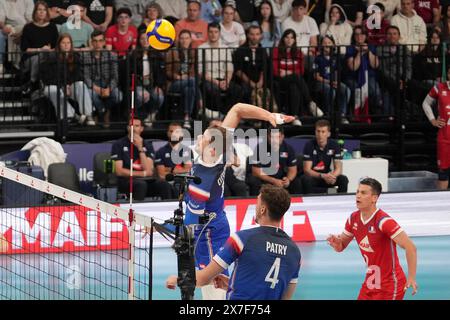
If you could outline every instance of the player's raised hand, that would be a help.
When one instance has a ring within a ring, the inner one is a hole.
[[[215,288],[219,288],[224,290],[228,290],[229,277],[223,274],[220,274],[214,278],[213,281]]]
[[[177,276],[173,275],[170,275],[166,280],[166,288],[173,290],[176,289],[177,283]]]
[[[411,286],[413,290],[412,295],[414,296],[416,294],[418,290],[418,286],[414,278],[408,278],[407,283],[404,289],[406,292]]]
[[[295,117],[293,116],[285,115],[278,113],[272,113],[272,116],[270,120],[268,121],[273,125],[271,126],[275,127],[278,125],[284,124],[285,123],[289,123],[295,120]]]

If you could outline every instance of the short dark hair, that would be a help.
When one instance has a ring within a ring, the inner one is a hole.
[[[85,5],[84,1],[78,0],[79,1],[75,1],[72,5],[76,5],[81,7],[86,8],[86,3]]]
[[[401,35],[400,29],[396,26],[394,25],[389,25],[391,26],[387,27],[386,31],[386,35],[390,29],[394,29],[398,31],[399,35]]]
[[[212,22],[208,24],[208,31],[212,28],[220,29],[219,30],[220,32],[221,28],[221,27],[219,23],[217,22]]]
[[[94,30],[91,34],[90,38],[93,39],[96,37],[101,35],[101,36],[105,37],[105,35],[102,31],[98,30]]]
[[[325,119],[320,119],[322,120],[318,120],[315,124],[315,128],[322,127],[328,127],[329,131],[331,131],[331,125],[329,121]]]
[[[182,127],[181,123],[173,121],[174,122],[172,122],[168,125],[168,129],[170,126],[175,126]]]
[[[122,14],[126,14],[130,17],[132,17],[132,14],[130,9],[126,7],[121,7],[123,8],[119,8],[116,12],[116,17],[117,17]]]
[[[292,3],[292,8],[294,8],[302,6],[306,8],[307,6],[306,1],[304,0],[294,0]]]
[[[144,119],[143,115],[137,114],[135,116],[134,114],[134,119],[132,120],[139,120],[141,122],[141,126],[144,126]],[[128,118],[127,127],[130,123],[130,122],[132,119],[131,114]]]
[[[359,184],[366,185],[370,187],[371,187],[373,193],[374,193],[378,196],[381,194],[382,190],[382,186],[380,182],[373,178],[370,178],[369,177],[362,179],[359,183]]]
[[[373,5],[377,7],[383,12],[385,12],[385,7],[382,3],[378,2]]]
[[[290,195],[286,189],[272,185],[268,184],[264,184],[260,190],[261,199],[268,208],[269,214],[270,219],[274,221],[281,221],[284,215],[290,206],[291,199]]]

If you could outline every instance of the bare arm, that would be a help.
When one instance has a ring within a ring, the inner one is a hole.
[[[279,180],[263,173],[262,169],[258,167],[254,166],[252,166],[252,175],[264,181],[274,185],[278,185],[278,186],[282,187],[282,184],[281,180]]]
[[[166,176],[170,171],[170,168],[167,168],[163,165],[157,165],[156,168],[157,174],[160,179],[164,180]]]
[[[335,235],[330,235],[327,239],[329,245],[337,252],[341,252],[346,249],[346,248],[352,240],[354,238],[349,236],[344,233],[341,233],[343,234],[337,236]]]
[[[334,169],[332,173],[335,177],[336,177],[342,174],[342,161],[338,160],[334,160]]]
[[[287,288],[283,295],[282,300],[290,300],[292,297],[296,289],[296,283],[289,283]]]
[[[297,174],[297,166],[290,166],[292,167],[288,167],[287,175],[286,176],[289,180],[291,182],[296,178]]]
[[[415,295],[417,291],[416,275],[417,265],[417,250],[414,244],[404,231],[399,234],[392,240],[403,249],[406,251],[406,256],[408,268],[408,278],[407,283],[405,289],[409,288],[411,286],[413,287],[413,291],[412,295]]]

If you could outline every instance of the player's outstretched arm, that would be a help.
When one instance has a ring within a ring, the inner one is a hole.
[[[296,288],[296,283],[289,283],[289,284],[286,290],[283,295],[282,300],[291,300],[293,295],[294,295]]]
[[[284,115],[277,113],[272,113],[262,108],[249,104],[237,103],[230,109],[225,118],[222,124],[223,127],[235,129],[238,126],[241,119],[252,119],[266,121],[270,122],[274,127],[281,124],[291,122],[295,120],[295,117],[291,116]]]
[[[337,252],[341,252],[346,248],[353,238],[348,236],[344,233],[340,234],[342,235],[330,235],[327,239],[328,244]]]
[[[394,238],[393,241],[406,251],[406,256],[408,268],[408,274],[407,283],[405,287],[405,291],[411,287],[413,290],[412,295],[416,295],[418,288],[416,281],[417,259],[417,250],[414,244],[404,231],[402,232]]]

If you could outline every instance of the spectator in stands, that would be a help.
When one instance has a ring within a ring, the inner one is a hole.
[[[184,113],[184,127],[190,130],[190,120],[197,101],[199,102],[199,107],[202,105],[200,92],[196,75],[197,58],[195,49],[192,49],[192,41],[191,32],[188,30],[182,30],[178,36],[177,46],[166,53],[166,72],[168,93],[175,93],[181,95],[181,103]]]
[[[318,25],[322,24],[325,20],[327,0],[308,0],[308,5],[307,12],[308,16],[309,16],[315,20]]]
[[[278,47],[274,48],[272,57],[273,65],[273,73],[276,86],[279,90],[287,90],[283,93],[287,96],[288,103],[284,104],[278,103],[280,108],[287,107],[287,110],[281,110],[279,111],[299,117],[306,114],[305,107],[309,107],[311,114],[321,117],[323,113],[312,100],[310,94],[308,87],[303,77],[304,71],[304,56],[301,50],[297,49],[296,34],[294,30],[288,29],[283,34]],[[301,126],[301,121],[297,119],[291,124]],[[276,93],[279,97],[280,92]]]
[[[415,53],[421,51],[427,42],[427,30],[426,25],[422,18],[418,15],[414,9],[414,0],[401,0],[401,9],[399,13],[392,18],[391,23],[392,26],[398,26],[401,36],[399,44],[410,45],[410,50]]]
[[[68,19],[69,20],[60,26],[59,33],[66,33],[71,35],[73,43],[75,49],[89,50],[90,45],[89,43],[91,34],[95,30],[91,25],[84,21],[84,17],[86,16],[86,9],[84,1],[76,1],[71,7],[72,10],[70,10],[75,16],[79,16],[80,20],[76,20]]]
[[[241,88],[232,80],[234,69],[232,59],[231,50],[223,47],[220,34],[221,30],[220,24],[214,23],[208,24],[208,41],[199,47],[200,51],[198,52],[199,64],[198,70],[202,79],[205,92],[205,113],[210,115],[214,118],[218,118],[217,113],[211,112],[211,109],[227,114],[229,108],[240,100],[242,96]],[[225,94],[225,102],[222,101],[222,94]]]
[[[112,50],[116,51],[120,58],[125,58],[128,52],[135,49],[137,42],[137,35],[138,35],[136,27],[132,25],[130,20],[132,15],[130,9],[124,7],[117,10],[116,15],[117,24],[112,26],[107,29],[106,34],[106,46],[107,50]]]
[[[336,4],[332,4],[328,13],[328,23],[323,22],[320,26],[320,34],[322,37],[326,35],[330,35],[334,39],[335,45],[339,47],[339,52],[345,55],[346,46],[350,46],[351,42],[353,30],[351,25],[347,22],[347,18],[345,13],[342,8]]]
[[[442,9],[442,15],[443,17],[441,22],[434,28],[441,34],[442,40],[442,42],[450,43],[450,5],[447,6],[443,6]]]
[[[428,30],[429,30],[438,25],[440,21],[441,17],[440,6],[439,0],[414,0],[414,7],[418,15],[422,18],[426,25]]]
[[[1,0],[0,5],[0,69],[2,69],[5,50],[7,41],[7,46],[10,60],[15,68],[19,70],[19,63],[21,58],[20,51],[20,45],[22,30],[25,25],[32,21],[32,14],[34,7],[34,2],[31,0],[21,0],[9,1]]]
[[[236,9],[236,21],[242,24],[245,30],[255,19],[256,17],[256,8],[259,4],[259,0],[238,0],[236,1],[228,1],[224,4],[228,4],[230,5]]]
[[[281,25],[279,21],[275,17],[273,13],[273,9],[271,1],[267,0],[263,0],[258,8],[257,16],[257,20],[252,23],[252,25],[259,25],[262,30],[262,35],[261,46],[264,48],[272,48],[277,45],[281,37]]]
[[[139,25],[138,30],[139,33],[146,31],[149,24],[157,19],[159,19],[163,17],[163,15],[162,10],[159,4],[155,2],[152,2],[146,6],[144,11],[142,23]]]
[[[145,30],[139,36],[138,46],[131,56],[131,70],[136,76],[136,84],[135,103],[136,107],[142,115],[146,115],[144,121],[144,125],[151,128],[156,119],[156,116],[164,102],[164,92],[162,88],[164,86],[165,82],[164,72],[164,63],[163,58],[159,52],[157,52],[149,46],[148,40]]]
[[[368,34],[368,39],[367,41],[369,45],[374,45],[376,46],[384,44],[386,39],[386,31],[390,24],[389,20],[385,19],[385,9],[384,5],[380,2],[375,2],[374,6],[379,9],[374,10],[372,14],[363,23],[363,25]]]
[[[280,24],[284,22],[284,20],[290,16],[291,14],[292,4],[293,0],[270,0],[270,1],[272,5],[275,18],[277,19]]]
[[[265,78],[264,73],[265,69],[264,67],[268,65],[268,59],[266,50],[263,49],[260,42],[262,36],[261,27],[252,25],[247,30],[247,42],[234,52],[233,59],[235,74],[243,91],[243,101],[249,103],[258,105],[257,101],[258,90],[264,90],[265,83],[264,82]],[[259,107],[265,107],[266,109],[270,106],[267,105]],[[271,94],[267,92],[266,94]]]
[[[91,25],[94,29],[103,32],[105,32],[111,23],[113,18],[113,6],[114,0],[84,0],[86,4],[87,13],[84,17],[84,21]]]
[[[201,13],[201,18],[208,23],[208,24],[212,22],[216,22],[220,23],[222,19],[222,7],[219,1],[217,0],[202,0]]]
[[[405,46],[400,45],[400,40],[401,34],[399,28],[392,24],[387,31],[387,37],[386,46],[380,47],[377,48],[377,56],[379,57],[380,65],[379,74],[383,92],[383,100],[384,114],[391,116],[394,110],[394,106],[399,105],[401,96],[406,88],[407,82],[411,79],[412,73],[412,63],[411,65],[412,54],[410,50]]]
[[[140,25],[142,21],[143,1],[139,0],[114,0],[114,3],[116,10],[120,10],[122,8],[128,8],[130,11],[130,24],[135,26],[136,27]],[[116,17],[118,16],[116,12]]]
[[[23,28],[21,40],[21,49],[23,53],[22,60],[22,77],[24,85],[22,89],[24,94],[28,94],[32,89],[36,89],[38,78],[40,61],[45,58],[44,52],[47,53],[51,51],[55,48],[59,34],[56,25],[50,21],[50,17],[49,8],[46,2],[42,1],[37,1],[33,10],[32,17],[33,22],[28,24]],[[29,81],[25,80],[29,72]]]
[[[364,108],[367,97],[362,89],[367,85],[369,90],[367,91],[369,108],[373,107],[378,108],[381,106],[381,92],[378,84],[376,71],[379,66],[379,60],[376,54],[376,47],[367,44],[367,31],[361,26],[355,26],[353,33],[353,37],[352,46],[348,47],[345,58],[348,71],[344,80],[347,86],[354,92],[355,108],[356,115],[358,115],[358,107]]]
[[[158,196],[163,199],[172,199],[172,189],[169,183],[154,176],[154,165],[155,153],[152,144],[144,140],[142,135],[144,131],[144,126],[141,118],[135,117],[132,123],[130,118],[127,127],[128,135],[116,141],[112,146],[111,159],[115,160],[115,172],[118,177],[118,191],[129,194],[130,189],[129,184],[131,157],[130,159],[131,142],[133,143],[133,198],[136,200],[143,200],[147,196]],[[131,140],[131,130],[133,130],[133,142]]]
[[[410,83],[410,89],[411,99],[417,106],[421,105],[424,99],[430,90],[441,81],[442,69],[442,46],[439,32],[435,30],[430,33],[428,44],[420,53],[413,57],[413,74]],[[411,110],[415,112],[420,110]],[[422,114],[421,110],[419,114]]]
[[[396,10],[399,12],[401,8],[400,4],[400,0],[367,0],[367,4],[368,8],[372,5],[376,5],[378,3],[382,4],[384,8],[384,15],[386,19],[390,22]]]
[[[330,115],[337,98],[338,105],[341,118],[341,123],[348,124],[348,121],[346,117],[348,104],[350,99],[351,93],[350,89],[341,80],[340,76],[342,67],[344,63],[341,58],[336,49],[333,37],[329,36],[325,36],[322,40],[319,54],[315,59],[313,67],[315,83],[315,89],[323,99],[325,103],[326,112]]]
[[[304,173],[301,177],[301,181],[303,188],[304,194],[326,192],[326,188],[337,187],[337,193],[347,193],[348,178],[342,174],[342,156],[340,148],[337,142],[329,138],[331,133],[331,126],[328,120],[318,120],[315,125],[315,139],[310,140],[304,147],[303,156],[303,169]],[[333,170],[331,170],[331,165],[333,161]]]
[[[118,63],[117,56],[110,51],[104,50],[105,44],[105,34],[96,29],[91,35],[91,39],[92,51],[83,53],[83,62],[84,80],[89,89],[95,109],[101,115],[103,115],[103,128],[110,128],[110,120],[111,110],[116,109],[121,99],[121,93],[118,87]]]
[[[347,16],[347,22],[353,27],[362,25],[363,17],[366,10],[365,0],[327,0],[327,12],[329,12],[331,8],[332,4],[340,5],[343,10]],[[326,15],[325,22],[328,22],[329,15]]]
[[[291,16],[285,19],[282,24],[282,31],[284,32],[289,29],[295,30],[296,35],[296,43],[298,47],[302,47],[301,49],[304,55],[309,55],[307,54],[313,55],[318,42],[317,36],[319,35],[319,30],[317,24],[314,19],[306,15],[306,10],[307,6],[305,0],[294,0],[292,3],[292,9]]]
[[[185,1],[187,0],[155,0],[156,3],[159,4],[162,10],[164,17],[169,17],[167,16],[173,17],[179,20],[186,18],[187,14],[187,2],[193,1],[191,0]]]
[[[79,54],[73,51],[72,37],[68,34],[61,34],[57,40],[56,51],[49,54],[48,58],[43,61],[40,66],[40,78],[45,86],[44,90],[44,94],[49,98],[56,110],[56,114],[63,120],[65,111],[68,119],[74,118],[81,124],[85,123],[89,126],[94,126],[95,122],[92,116],[93,107],[91,97],[88,89],[83,80],[81,68],[81,60]],[[64,111],[64,95],[73,100],[67,102],[67,107]]]
[[[156,171],[159,178],[164,182],[167,174],[189,174],[192,167],[193,155],[192,150],[187,146],[182,146],[183,133],[181,124],[173,122],[168,125],[167,133],[168,143],[156,151],[155,161]],[[178,197],[179,185],[174,181],[172,185],[172,192],[175,197]]]
[[[254,196],[258,194],[260,189],[263,184],[270,184],[288,189],[291,194],[302,194],[303,190],[300,178],[297,175],[297,161],[294,149],[284,141],[285,136],[283,130],[271,130],[267,140],[259,144],[257,149],[258,151],[256,160],[256,164],[252,165],[252,176],[249,177],[248,182],[250,189],[250,194]]]
[[[193,40],[192,44],[193,48],[196,48],[207,41],[208,35],[208,23],[200,18],[201,8],[201,2],[192,0],[188,2],[187,9],[187,17],[184,19],[178,21],[175,26],[176,33],[178,36],[182,29],[190,30]]]
[[[50,13],[51,21],[56,24],[59,25],[63,25],[72,14],[71,11],[66,10],[78,0],[46,0],[47,3],[50,9]]]
[[[244,44],[246,40],[245,30],[242,25],[238,22],[234,21],[236,11],[234,7],[230,5],[225,5],[222,12],[223,16],[222,22],[220,23],[221,29],[221,37],[222,45],[229,48],[236,48]]]

